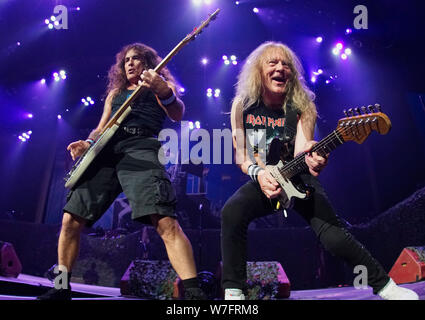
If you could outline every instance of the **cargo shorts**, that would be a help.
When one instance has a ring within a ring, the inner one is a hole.
[[[106,211],[122,191],[126,195],[132,210],[132,219],[147,224],[151,224],[150,215],[155,214],[176,218],[175,210],[176,202],[176,194],[167,172],[158,159],[161,144],[156,138],[135,136],[124,132],[118,131],[92,162],[67,197],[67,202],[63,210],[74,215],[84,218],[88,227],[92,226]]]

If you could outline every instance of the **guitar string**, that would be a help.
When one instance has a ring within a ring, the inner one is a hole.
[[[332,132],[323,139],[313,147],[311,152],[315,152],[315,150],[321,149],[325,147],[325,145],[333,141],[334,140],[339,140],[335,142],[338,143],[331,151],[337,147],[337,146],[341,145],[345,142],[344,140],[341,144],[339,135],[337,134],[344,134],[348,132],[351,128],[352,127],[345,127],[344,129],[343,127],[341,132],[338,132],[337,129]],[[306,152],[303,152],[294,159],[285,165],[280,169],[277,170],[283,175],[289,171],[290,171],[297,168],[296,167],[300,165],[304,167],[306,166],[304,157],[305,157]]]

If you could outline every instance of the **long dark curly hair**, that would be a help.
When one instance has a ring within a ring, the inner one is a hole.
[[[140,43],[135,43],[124,46],[116,55],[116,61],[114,65],[112,65],[108,73],[108,82],[106,96],[112,91],[114,91],[114,96],[120,93],[128,87],[129,83],[126,76],[124,65],[125,65],[125,57],[128,51],[132,49],[138,53],[142,58],[145,69],[154,69],[160,62],[162,60],[154,49],[144,44]],[[176,82],[174,78],[166,67],[161,69],[160,74],[167,82],[175,88],[177,88]],[[176,89],[176,95],[178,92]]]

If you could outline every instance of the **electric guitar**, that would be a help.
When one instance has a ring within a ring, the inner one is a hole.
[[[132,93],[114,115],[108,122],[100,133],[97,139],[79,158],[65,178],[65,188],[71,188],[74,186],[91,163],[112,137],[118,129],[120,125],[127,116],[131,112],[131,108],[130,104],[137,98],[144,89],[139,85],[136,90]],[[216,18],[220,10],[221,9],[217,9],[204,21],[181,41],[154,69],[155,72],[159,72],[171,59],[180,49],[192,40],[194,40],[210,22]]]
[[[339,146],[348,141],[354,141],[359,144],[363,143],[373,130],[383,135],[388,133],[391,127],[391,122],[387,115],[381,112],[381,106],[375,103],[375,106],[370,105],[366,107],[350,109],[344,112],[346,116],[338,121],[338,125],[336,129],[312,147],[311,152],[315,152],[321,156],[325,156]],[[277,200],[276,209],[286,209],[292,206],[294,197],[302,199],[306,199],[314,190],[303,185],[296,175],[309,169],[305,161],[306,151],[296,156],[293,160],[286,162],[281,160],[275,165],[267,165],[266,167],[282,188],[282,192],[278,195]]]

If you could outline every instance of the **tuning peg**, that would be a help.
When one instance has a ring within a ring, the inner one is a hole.
[[[375,112],[374,108],[375,107],[371,105],[367,105],[369,106],[367,107],[370,113],[374,113]]]
[[[354,114],[353,109],[351,108],[349,109],[348,110],[348,114],[349,116],[353,116]]]
[[[380,111],[381,113],[381,106],[379,104],[375,104],[376,111],[377,109],[379,113]]]
[[[365,106],[363,106],[362,105],[361,110],[363,114],[367,114],[367,110]]]
[[[344,109],[343,112],[346,117],[348,117],[348,114],[346,109]]]
[[[357,107],[353,109],[355,110],[354,111],[359,115],[361,115],[360,109]]]

